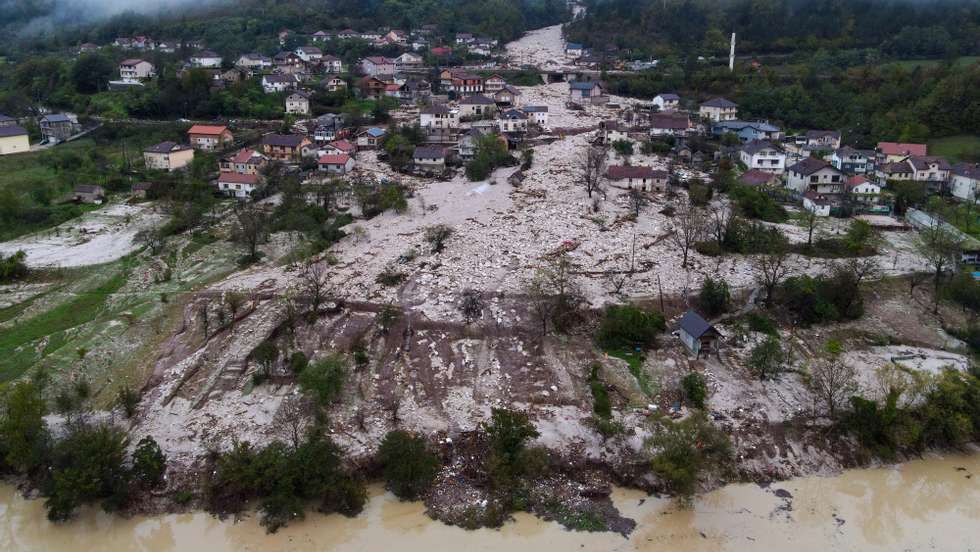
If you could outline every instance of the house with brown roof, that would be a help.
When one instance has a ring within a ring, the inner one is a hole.
[[[877,184],[872,182],[862,175],[855,175],[848,178],[845,184],[845,193],[854,201],[868,205],[878,204],[881,196],[881,187]]]
[[[318,167],[320,171],[333,175],[342,176],[352,171],[355,165],[354,159],[350,155],[344,154],[328,154],[320,155],[318,162]]]
[[[670,176],[666,171],[657,170],[644,166],[611,166],[607,168],[606,177],[612,184],[629,189],[636,189],[644,191],[666,192]]]
[[[500,75],[494,74],[484,80],[484,90],[489,94],[495,93],[503,89],[507,84],[506,80],[502,77]]]
[[[877,151],[884,162],[897,162],[902,160],[911,156],[927,156],[929,147],[925,144],[886,142],[879,142],[877,145]]]
[[[248,198],[260,187],[261,179],[260,174],[245,174],[234,172],[221,172],[216,182],[217,188],[224,195],[241,199]]]
[[[388,83],[374,76],[366,76],[357,81],[357,86],[361,93],[362,97],[366,98],[377,99],[383,97],[387,88]]]
[[[180,144],[170,141],[166,141],[151,146],[144,150],[144,164],[147,169],[157,170],[174,171],[182,168],[190,164],[194,157],[194,151],[193,147],[187,144]]]
[[[82,203],[97,204],[101,204],[105,198],[105,192],[102,186],[91,184],[79,184],[74,187],[72,195],[73,201]]]
[[[142,59],[134,58],[122,60],[119,66],[119,73],[121,78],[125,80],[144,80],[156,76],[155,66],[151,63]]]
[[[660,136],[685,136],[691,129],[690,120],[686,114],[664,113],[660,113],[650,116],[650,135],[655,137]]]
[[[445,170],[447,157],[448,153],[446,148],[435,146],[416,146],[413,155],[413,162],[416,170],[421,172],[433,174],[437,173],[441,173]]]
[[[206,151],[213,151],[233,142],[234,138],[232,133],[226,126],[220,125],[194,125],[187,131],[189,142],[194,148]]]
[[[363,74],[368,76],[389,75],[396,73],[395,61],[382,56],[369,56],[361,60],[359,64],[360,69]]]
[[[264,154],[268,156],[269,158],[286,162],[297,162],[301,159],[303,152],[303,148],[310,145],[311,141],[305,135],[291,134],[286,135],[278,134],[268,134],[263,137],[261,142]]]
[[[843,173],[824,160],[812,157],[808,157],[793,165],[787,169],[787,182],[786,187],[801,194],[812,191],[822,194],[839,194],[843,192],[845,179]]]
[[[924,156],[912,155],[908,160],[914,171],[913,180],[919,182],[924,182],[929,183],[930,187],[934,189],[941,190],[949,180],[952,167],[944,158],[937,156]]]
[[[220,170],[223,172],[234,172],[242,174],[257,174],[267,164],[268,160],[265,156],[258,152],[249,148],[245,148],[232,155],[227,156],[220,161]]]
[[[875,177],[878,183],[884,184],[890,181],[912,181],[915,172],[907,158],[899,161],[882,163],[877,165],[875,171]]]
[[[739,176],[738,183],[745,186],[756,187],[775,187],[781,182],[780,177],[776,174],[758,169],[751,169]]]

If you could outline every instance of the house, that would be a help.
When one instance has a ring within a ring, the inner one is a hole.
[[[608,120],[599,122],[599,129],[602,134],[603,143],[607,145],[620,141],[629,141],[629,129],[625,124],[617,120]]]
[[[408,35],[405,31],[397,30],[391,30],[382,37],[386,42],[390,44],[394,44],[403,46],[408,44]]]
[[[819,194],[838,194],[843,193],[844,175],[827,161],[820,159],[809,157],[787,168],[787,180],[786,187],[798,193],[803,194],[809,191],[813,191]]]
[[[500,106],[518,106],[521,93],[518,89],[509,85],[505,85],[504,87],[493,94],[493,98],[496,104]]]
[[[336,75],[329,75],[322,80],[321,85],[329,92],[335,92],[347,89],[347,82],[343,79]]]
[[[17,126],[18,123],[17,119],[4,114],[0,113],[0,127]]]
[[[484,85],[481,77],[465,72],[453,72],[451,83],[449,91],[459,94],[469,94],[482,93],[484,90]]]
[[[781,181],[777,174],[758,169],[750,169],[741,175],[738,179],[738,183],[745,186],[754,187],[764,187],[768,188],[777,186]]]
[[[839,208],[839,202],[832,196],[821,194],[815,191],[808,191],[803,194],[803,208],[819,217],[828,217],[835,209]]]
[[[576,103],[589,103],[594,101],[604,95],[604,90],[602,84],[596,81],[573,81],[569,83],[569,100]]]
[[[491,94],[503,90],[507,83],[505,79],[499,75],[494,74],[484,80],[484,91]]]
[[[810,130],[805,133],[805,145],[814,150],[836,150],[840,148],[841,140],[841,133],[837,131],[823,130]]]
[[[124,60],[119,64],[119,71],[120,77],[124,80],[142,80],[154,77],[156,74],[154,64],[141,59],[133,58]]]
[[[222,62],[222,57],[213,51],[208,50],[204,50],[193,54],[190,58],[190,62],[192,66],[202,68],[217,68],[221,66]]]
[[[857,202],[870,205],[878,203],[881,195],[881,186],[870,181],[864,175],[855,175],[848,178],[845,183],[845,193],[852,199]]]
[[[325,42],[330,38],[330,34],[322,30],[314,32],[311,36],[311,40],[314,42]]]
[[[173,171],[180,169],[190,164],[194,157],[194,150],[189,144],[180,144],[170,141],[165,141],[150,147],[144,150],[144,164],[147,169]]]
[[[242,199],[251,197],[254,192],[259,188],[260,182],[260,174],[245,174],[234,172],[221,172],[216,182],[218,190],[225,195],[228,196]]]
[[[885,162],[876,166],[875,177],[878,183],[884,184],[890,181],[909,181],[913,180],[915,172],[910,162],[906,159],[901,161],[891,162]]]
[[[29,136],[28,131],[20,126],[8,124],[5,124],[0,127],[0,155],[5,155],[30,151]]]
[[[79,132],[81,128],[75,115],[66,113],[57,113],[43,116],[38,121],[41,133],[45,140],[52,143],[62,142],[67,140]]]
[[[875,152],[866,150],[859,150],[848,146],[844,146],[834,151],[831,160],[832,165],[839,170],[847,174],[870,174],[874,171]]]
[[[393,60],[380,56],[371,56],[361,60],[359,65],[362,73],[368,76],[387,75],[394,74],[396,70],[395,64]]]
[[[262,77],[261,85],[265,93],[278,93],[293,89],[297,87],[299,83],[299,79],[295,75],[279,74],[269,74]]]
[[[262,69],[271,68],[273,64],[272,58],[258,53],[249,53],[240,56],[236,62],[236,66],[242,68],[251,70],[256,69]]]
[[[496,45],[494,40],[489,39],[478,39],[467,47],[470,54],[487,57],[491,56]]]
[[[548,106],[524,106],[522,109],[528,116],[533,124],[535,124],[541,127],[547,127],[549,118],[549,110]]]
[[[475,41],[475,37],[469,33],[457,33],[455,36],[455,43],[461,45],[469,44]]]
[[[459,119],[460,111],[452,109],[443,104],[434,104],[421,110],[420,115],[420,126],[427,129],[432,128],[444,129],[457,128],[459,125]]]
[[[190,144],[197,149],[208,151],[213,151],[223,147],[227,144],[233,142],[233,135],[229,129],[225,126],[205,125],[193,125],[187,132]]]
[[[291,68],[296,69],[302,67],[304,64],[303,60],[295,52],[289,51],[283,51],[274,55],[272,59],[274,65],[281,71],[286,68]]]
[[[926,144],[903,143],[887,142],[879,142],[877,145],[877,150],[880,157],[886,162],[897,162],[911,156],[926,156],[928,153],[928,148]]]
[[[782,132],[779,128],[764,121],[747,121],[726,120],[713,123],[711,127],[712,134],[718,137],[731,133],[736,135],[742,142],[759,141],[780,140],[782,136]]]
[[[328,143],[323,150],[326,154],[347,155],[352,157],[356,154],[356,149],[355,145],[346,140],[339,140]]]
[[[357,81],[357,86],[361,93],[362,97],[367,98],[377,99],[384,96],[388,87],[388,83],[376,77],[370,76],[366,76]]]
[[[293,114],[308,115],[310,112],[310,106],[309,95],[302,91],[295,91],[286,96],[285,103],[285,112],[288,114]]]
[[[709,354],[717,349],[722,335],[707,321],[694,311],[687,311],[680,320],[677,327],[677,333],[685,347],[692,353],[700,358],[702,352]]]
[[[449,47],[434,47],[429,50],[431,54],[436,57],[447,57],[453,55],[453,49]]]
[[[472,159],[475,155],[480,138],[487,135],[487,131],[477,128],[473,128],[462,135],[459,139],[457,146],[459,157],[465,161]]]
[[[644,166],[611,166],[607,169],[606,178],[615,184],[630,189],[635,189],[649,192],[653,191],[660,192],[665,192],[668,186],[670,175],[665,171],[657,170]]]
[[[303,46],[296,48],[295,53],[300,59],[307,63],[318,63],[323,56],[323,52],[318,48],[314,46]]]
[[[778,147],[767,141],[753,141],[747,143],[740,148],[739,153],[739,159],[748,169],[759,170],[773,174],[779,175],[785,173],[786,163],[786,154]]]
[[[567,57],[575,59],[581,57],[584,53],[584,49],[583,45],[576,43],[566,43],[565,48],[565,54]]]
[[[374,149],[380,146],[386,134],[386,130],[378,127],[371,127],[357,134],[356,139],[356,146],[361,149]]]
[[[318,167],[320,171],[327,172],[328,174],[342,176],[347,174],[354,168],[355,162],[353,158],[346,154],[324,154],[318,158]]]
[[[703,120],[716,122],[725,121],[733,121],[737,119],[738,105],[723,97],[719,97],[707,101],[701,104],[699,108],[699,115]]]
[[[433,174],[441,173],[445,170],[446,164],[447,151],[445,148],[436,146],[416,146],[413,155],[413,162],[417,171]]]
[[[432,90],[431,84],[426,80],[413,77],[409,77],[400,87],[398,97],[404,101],[426,101],[430,98]]]
[[[72,193],[72,200],[79,203],[100,204],[105,200],[105,192],[102,186],[89,184],[76,184]]]
[[[668,111],[676,111],[679,107],[680,97],[674,93],[662,93],[664,94],[659,94],[652,99],[652,104],[656,106],[661,112]]]
[[[343,61],[338,57],[328,54],[324,54],[320,59],[321,66],[328,72],[334,74],[341,74],[344,70]]]
[[[120,37],[116,38],[112,44],[114,46],[124,48],[130,48],[132,42],[130,38]]]
[[[339,31],[336,35],[338,39],[344,40],[348,40],[358,38],[360,36],[358,32],[350,28]]]
[[[650,136],[684,136],[690,131],[690,121],[687,115],[683,114],[665,113],[660,113],[650,116]]]
[[[421,55],[409,52],[405,52],[394,59],[396,69],[401,70],[418,68],[422,66],[424,60]]]
[[[475,94],[459,101],[459,113],[461,118],[489,118],[496,112],[497,108],[494,100],[481,94]]]
[[[977,192],[980,185],[980,163],[964,163],[955,164],[951,169],[951,192],[954,197],[966,201],[973,202],[977,202]]]
[[[261,141],[263,153],[272,159],[288,162],[297,162],[301,159],[303,152],[303,148],[311,144],[310,140],[305,136],[297,134],[290,134],[286,135],[278,134],[270,134],[263,136]]]
[[[515,109],[509,109],[501,114],[499,120],[499,127],[501,132],[519,133],[528,131],[528,115],[522,111]]]
[[[268,160],[265,156],[258,152],[249,148],[245,148],[232,155],[223,158],[220,162],[220,170],[223,172],[235,172],[241,174],[258,174],[265,165]]]
[[[925,182],[929,183],[931,189],[938,190],[942,190],[950,178],[951,166],[944,158],[936,156],[923,156],[913,155],[907,159],[914,171],[913,180],[919,182]]]

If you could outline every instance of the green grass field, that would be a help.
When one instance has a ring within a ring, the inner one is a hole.
[[[928,144],[930,155],[938,155],[944,157],[953,163],[968,160],[971,156],[966,154],[972,154],[972,157],[980,155],[980,135],[961,135],[931,140]]]
[[[624,348],[622,349],[607,349],[605,352],[612,356],[623,360],[627,362],[630,372],[636,380],[639,387],[643,393],[649,397],[654,395],[653,385],[649,376],[642,368],[645,358],[642,352],[638,352]]]

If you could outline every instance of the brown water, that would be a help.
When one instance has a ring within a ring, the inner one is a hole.
[[[851,471],[835,478],[805,478],[777,484],[767,491],[754,485],[733,485],[704,496],[689,510],[677,510],[670,501],[645,498],[642,492],[619,490],[613,498],[625,514],[639,521],[638,528],[628,540],[616,535],[574,533],[524,514],[500,530],[463,531],[427,519],[420,504],[399,502],[375,486],[365,512],[355,519],[312,514],[304,521],[272,535],[266,535],[253,516],[239,523],[221,522],[204,513],[121,519],[90,510],[84,512],[72,523],[54,526],[45,520],[42,501],[25,501],[11,487],[0,487],[0,550],[32,550],[58,552],[137,550],[143,551],[308,550],[355,551],[394,550],[401,552],[452,550],[471,552],[493,550],[545,552],[579,550],[703,552],[753,550],[810,551],[927,550],[958,551],[980,550],[980,455],[916,461],[895,468]],[[790,492],[793,498],[781,498],[774,493],[778,488]]]

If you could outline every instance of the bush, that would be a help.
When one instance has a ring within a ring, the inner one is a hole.
[[[681,381],[681,385],[684,395],[691,404],[697,408],[703,409],[707,395],[707,387],[705,379],[700,373],[693,372],[686,375]]]
[[[50,478],[43,486],[42,492],[47,498],[45,503],[50,521],[64,521],[70,518],[78,506],[102,500],[103,510],[112,511],[120,509],[128,498],[128,474],[124,466],[126,446],[126,436],[121,430],[105,425],[92,426],[78,425],[70,430],[66,436],[55,443],[51,457]]]
[[[119,389],[117,396],[116,403],[123,411],[126,418],[132,418],[135,414],[140,398],[139,394],[127,385]]]
[[[298,380],[300,388],[304,393],[310,396],[321,406],[328,406],[334,403],[340,396],[347,378],[348,368],[346,360],[341,355],[333,353],[314,363],[303,370],[300,374]]]
[[[778,330],[776,324],[771,318],[760,312],[753,311],[747,314],[746,319],[748,326],[751,331],[762,333],[773,336],[778,336]]]
[[[764,341],[757,345],[752,349],[748,363],[749,367],[754,374],[761,379],[773,379],[783,370],[783,366],[787,359],[778,338],[773,336],[768,336]]]
[[[297,351],[292,353],[289,360],[290,371],[295,375],[300,375],[308,365],[309,361],[306,355],[301,351]]]
[[[980,283],[978,283],[970,272],[963,271],[958,273],[944,286],[943,291],[946,298],[960,305],[964,311],[968,310],[974,312],[980,311]]]
[[[396,430],[387,433],[379,447],[378,460],[382,467],[387,489],[402,500],[416,500],[427,491],[439,470],[440,464],[438,458],[428,450],[424,439],[410,434],[404,431]]]
[[[505,489],[511,486],[515,478],[525,474],[524,453],[527,449],[527,442],[539,436],[539,433],[529,419],[526,413],[497,408],[492,408],[491,422],[482,424],[482,428],[488,438],[490,446],[489,454],[487,458],[488,466],[488,473],[495,488]]]
[[[157,443],[152,437],[147,436],[141,439],[134,450],[132,472],[134,478],[147,488],[155,487],[161,482],[166,468],[166,457]]]
[[[713,317],[725,312],[728,308],[731,297],[728,284],[724,279],[714,279],[709,276],[703,282],[699,295],[699,303],[703,311],[709,316]]]
[[[597,339],[600,346],[609,349],[632,348],[636,347],[647,348],[654,345],[657,335],[667,329],[663,315],[655,311],[645,311],[633,305],[614,305],[608,307],[599,328]]]
[[[863,300],[856,275],[849,270],[835,269],[830,275],[817,277],[802,275],[789,278],[782,284],[782,299],[784,304],[797,315],[801,324],[805,325],[856,319],[863,315]]]
[[[731,458],[731,446],[725,434],[711,424],[703,413],[697,413],[679,422],[664,421],[664,427],[649,442],[658,451],[652,462],[652,470],[666,485],[668,489],[683,498],[691,497],[696,491],[699,479],[701,474],[708,471],[722,470]]]
[[[0,252],[0,283],[6,283],[25,278],[28,274],[28,269],[26,265],[26,253],[20,250],[7,256]]]
[[[600,380],[598,376],[600,365],[596,363],[591,366],[589,378],[589,383],[594,402],[593,406],[593,410],[596,415],[603,419],[609,419],[612,413],[610,400],[607,386]]]
[[[742,215],[749,218],[762,220],[768,222],[780,223],[786,221],[788,216],[784,208],[767,195],[763,191],[749,187],[736,185],[729,190],[729,196],[733,199]]]

